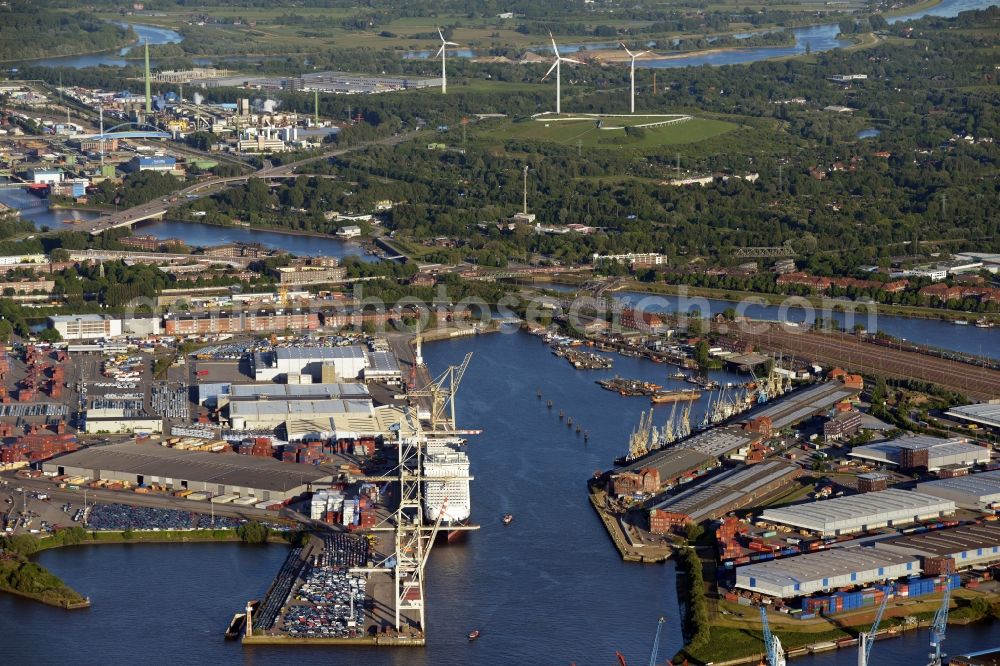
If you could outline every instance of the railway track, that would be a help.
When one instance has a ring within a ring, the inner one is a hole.
[[[827,366],[836,365],[850,371],[871,375],[880,374],[888,378],[905,378],[926,381],[963,394],[973,399],[984,400],[1000,398],[1000,371],[918,353],[874,345],[862,341],[854,335],[842,333],[794,333],[772,326],[767,331],[759,333],[744,333],[740,336],[767,351],[776,351],[792,355],[799,359],[816,362]]]

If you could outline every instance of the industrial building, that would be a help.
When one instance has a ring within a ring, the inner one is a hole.
[[[990,510],[1000,502],[1000,471],[991,471],[958,477],[924,482],[917,485],[918,492],[954,501],[956,505],[962,508],[976,510]]]
[[[63,340],[74,340],[108,338],[120,337],[122,333],[122,320],[105,315],[93,314],[84,314],[80,315],[61,315],[48,317],[49,327],[55,329],[61,336]]]
[[[126,336],[143,337],[160,334],[162,329],[160,318],[156,316],[140,317],[133,316],[122,318],[96,314],[85,314],[81,315],[61,315],[48,317],[48,326],[59,332],[63,340],[75,340],[108,339]]]
[[[830,381],[794,391],[748,412],[741,417],[741,423],[712,428],[677,442],[671,448],[655,452],[627,466],[624,471],[635,473],[644,468],[674,467],[674,458],[678,449],[686,449],[714,459],[730,458],[738,460],[746,459],[753,444],[760,441],[772,432],[776,432],[817,414],[825,413],[838,403],[857,394],[857,390],[846,386],[840,381]],[[670,477],[660,468],[661,482],[667,484]],[[666,458],[661,464],[660,458]]]
[[[275,276],[281,285],[303,285],[336,283],[344,280],[347,274],[346,268],[335,266],[331,267],[303,265],[301,266],[283,266],[272,269],[271,274]]]
[[[254,376],[257,382],[274,382],[292,375],[310,376],[316,380],[354,380],[360,378],[369,364],[368,355],[361,344],[341,347],[281,347],[272,352],[254,354]],[[330,376],[329,371],[324,371],[324,367],[332,368],[334,374]]]
[[[331,476],[308,465],[287,465],[272,458],[177,450],[152,444],[136,444],[126,443],[89,448],[51,459],[43,464],[43,472],[59,475],[81,476],[89,479],[121,481],[137,485],[161,485],[174,490],[182,489],[207,492],[217,495],[234,494],[279,502],[291,499],[309,491],[311,484],[331,482]]]
[[[746,507],[786,486],[799,476],[802,471],[798,465],[782,460],[770,460],[759,464],[728,471],[703,482],[695,487],[668,498],[652,507],[651,512],[667,513],[672,524],[697,523],[718,518],[732,511]]]
[[[629,478],[645,473],[648,475],[647,469],[656,473],[660,487],[666,487],[692,480],[700,472],[718,465],[718,461],[713,457],[693,450],[673,448],[656,452],[656,454],[645,458],[641,461],[613,473],[610,478],[611,486],[616,494],[623,494],[617,489],[628,486],[616,480],[620,477]],[[658,488],[647,492],[656,492]]]
[[[908,524],[925,520],[934,520],[954,513],[956,507],[953,501],[917,492],[894,489],[860,494],[766,510],[761,513],[761,520],[809,531],[825,537]]]
[[[123,410],[91,410],[87,411],[84,430],[85,434],[108,434],[161,433],[163,429],[163,422],[162,418],[147,416],[125,416]],[[106,414],[112,411],[118,411],[118,414]],[[103,412],[95,415],[94,412]]]
[[[1000,403],[989,403],[985,404],[975,404],[951,408],[945,415],[955,418],[991,428],[1000,429]]]
[[[967,468],[979,464],[988,464],[990,460],[990,448],[979,445],[965,438],[955,437],[946,439],[925,435],[903,436],[889,441],[854,447],[849,454],[852,457],[884,464],[897,466],[902,469],[925,469],[929,471],[935,471],[945,468]]]
[[[288,310],[259,310],[239,312],[217,312],[193,314],[171,314],[164,317],[164,332],[168,335],[197,335],[235,333],[256,333],[291,330],[295,331],[319,329],[319,315],[314,312],[306,312],[297,308]]]
[[[863,585],[879,581],[892,580],[921,572],[919,559],[915,556],[867,547],[854,546],[827,550],[737,567],[736,572],[736,587],[769,596],[786,599],[808,595],[841,587]]]
[[[228,400],[228,410],[231,427],[236,430],[263,430],[272,431],[285,428],[289,440],[303,439],[311,435],[322,438],[333,436],[332,418],[337,415],[348,414],[371,416],[374,409],[370,394],[362,383],[347,384],[263,385],[231,385]]]
[[[957,527],[903,536],[876,542],[874,548],[920,557],[922,561],[922,568],[925,572],[937,574],[949,573],[966,568],[994,563],[1000,561],[1000,523],[988,523],[961,525]],[[952,562],[937,565],[940,570],[933,570],[932,561],[944,559]]]
[[[171,156],[135,156],[126,164],[125,169],[130,172],[149,171],[154,171],[168,173],[176,171],[177,167],[175,158]]]
[[[376,382],[399,386],[402,382],[402,372],[395,354],[388,351],[372,351],[367,353],[368,366],[362,371],[365,382]]]

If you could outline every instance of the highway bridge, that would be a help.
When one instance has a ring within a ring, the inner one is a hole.
[[[292,178],[310,175],[295,173],[296,169],[309,163],[334,157],[374,145],[383,145],[394,146],[410,138],[413,132],[371,142],[367,142],[356,146],[329,150],[318,155],[279,166],[275,166],[265,160],[264,167],[252,174],[208,179],[179,190],[165,200],[161,198],[126,210],[105,215],[76,225],[77,230],[88,232],[92,235],[98,235],[110,229],[129,227],[139,222],[162,217],[175,204],[180,203],[181,196],[189,200],[211,195],[220,188],[247,181],[251,178],[268,179]],[[328,174],[311,177],[334,178]]]

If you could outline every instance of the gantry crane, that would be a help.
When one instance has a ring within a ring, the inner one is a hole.
[[[776,635],[773,635],[770,629],[768,620],[766,606],[760,604],[759,609],[762,623],[767,662],[768,666],[785,666],[786,663],[784,651],[780,641]]]
[[[460,366],[450,366],[442,373],[423,388],[412,391],[408,394],[410,398],[430,398],[431,403],[429,414],[430,431],[447,430],[455,430],[456,424],[455,395],[473,354],[468,352]]]
[[[888,600],[893,589],[891,585],[887,585],[882,588],[884,595],[882,600],[878,608],[874,621],[869,631],[860,633],[858,639],[858,666],[867,666],[869,662],[870,653],[876,638],[877,631],[885,610]]]
[[[941,605],[935,614],[931,629],[931,636],[930,645],[933,651],[929,655],[930,659],[929,666],[942,666],[945,654],[941,652],[941,644],[945,639],[949,611],[951,584],[950,578],[946,575],[944,579],[946,583]]]

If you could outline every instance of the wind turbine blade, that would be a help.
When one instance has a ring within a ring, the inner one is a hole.
[[[634,58],[635,57],[632,53],[624,43],[620,42],[620,44],[629,56]]]
[[[545,75],[543,76],[541,80],[544,81],[556,68],[559,62],[558,58],[552,65]]]
[[[549,34],[553,49],[555,54],[558,59],[559,55],[559,54],[557,46],[551,31],[549,31]]]
[[[635,55],[636,58],[640,57],[644,55],[650,54],[653,52],[651,51],[644,51]]]
[[[437,53],[436,51],[435,57],[440,56],[445,49],[445,47],[443,44],[439,49]]]
[[[440,27],[437,28],[441,41],[443,42],[445,41],[442,31]]]
[[[459,44],[454,42],[450,42],[444,42],[444,45],[457,46],[459,46]]]
[[[585,64],[581,61],[570,58],[561,57],[558,59],[564,62],[568,62],[578,64]]]

